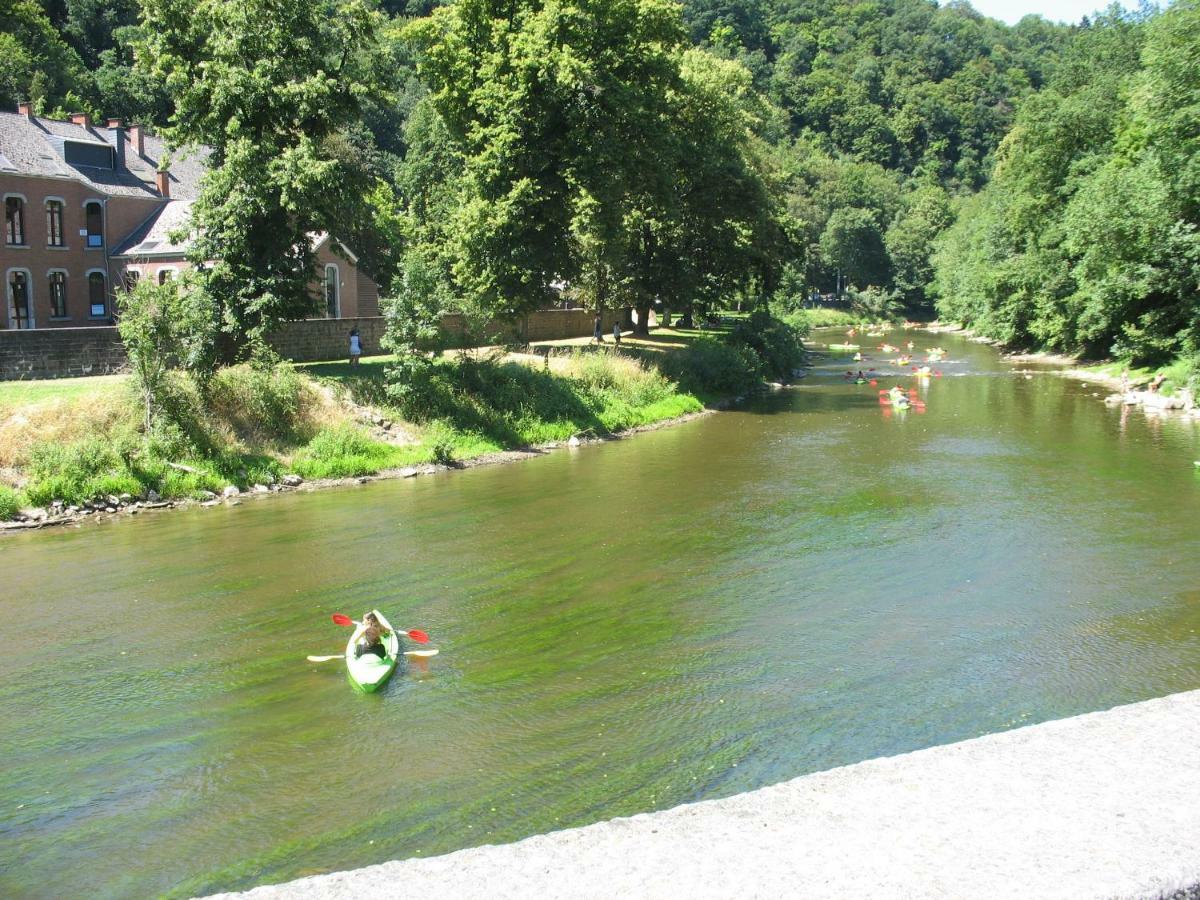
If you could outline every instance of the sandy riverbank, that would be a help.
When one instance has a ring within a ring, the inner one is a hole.
[[[1195,849],[1200,827],[1200,761],[1200,690],[818,773],[736,796],[534,837],[511,845],[478,847],[434,858],[399,861],[221,896],[296,900],[412,896],[427,898],[679,898],[779,897],[840,898],[860,896],[926,898],[1200,898],[1200,856]]]

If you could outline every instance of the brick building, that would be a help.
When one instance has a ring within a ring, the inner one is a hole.
[[[0,313],[0,328],[19,329],[109,325],[114,313],[115,293],[142,276],[164,281],[186,268],[186,244],[173,244],[169,234],[186,221],[206,167],[204,150],[170,154],[169,170],[161,169],[168,156],[165,143],[138,126],[126,128],[120,120],[110,120],[102,128],[81,114],[63,122],[34,116],[25,103],[15,113],[0,113],[0,196],[4,209],[4,232],[0,247],[0,274],[4,278],[5,306]],[[326,235],[313,235],[319,265],[312,291],[322,299],[327,318],[378,316],[378,288],[358,267],[354,253]]]

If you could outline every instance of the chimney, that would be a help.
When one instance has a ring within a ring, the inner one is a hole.
[[[19,101],[17,105],[17,110],[18,114],[23,115],[29,119],[33,119],[32,104],[28,101]]]
[[[129,138],[132,144],[134,151],[139,157],[144,156],[144,130],[141,125],[133,124],[129,130]]]
[[[108,119],[108,127],[113,133],[113,142],[116,150],[115,159],[115,170],[120,171],[126,169],[126,132],[121,119]]]
[[[74,124],[82,126],[85,128],[90,128],[91,124],[90,116],[86,113],[75,112],[70,114],[70,121]]]
[[[162,197],[166,198],[170,197],[170,178],[168,170],[158,170],[156,173],[156,188]]]

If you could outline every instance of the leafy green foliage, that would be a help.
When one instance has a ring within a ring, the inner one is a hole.
[[[226,361],[264,347],[266,333],[283,320],[317,312],[318,302],[309,289],[315,266],[313,235],[335,227],[341,205],[360,202],[370,188],[362,173],[349,165],[335,137],[360,116],[359,97],[376,87],[378,15],[362,0],[341,0],[317,5],[306,0],[248,0],[234,4],[216,0],[144,0],[139,65],[164,82],[175,102],[167,134],[177,143],[210,146],[209,169],[192,211],[193,239],[189,247],[196,289],[209,298],[217,326],[227,339],[217,346]]]
[[[963,202],[957,222],[941,239],[936,256],[935,287],[940,315],[965,322],[995,338],[1097,356],[1113,355],[1144,364],[1200,351],[1200,303],[1194,286],[1200,282],[1200,205],[1196,200],[1200,85],[1194,77],[1194,49],[1200,38],[1200,6],[1186,1],[1154,17],[1109,14],[1077,37],[1049,86],[1026,104],[999,152],[992,182],[975,198]]]
[[[4,485],[0,485],[0,521],[10,520],[16,517],[21,508],[20,497],[14,489]]]
[[[850,289],[849,294],[852,310],[860,320],[874,323],[891,322],[899,320],[903,308],[896,292],[884,290],[873,286],[862,289]]]
[[[721,398],[743,394],[755,388],[761,381],[759,373],[760,362],[755,352],[745,345],[735,346],[718,339],[706,337],[693,341],[683,349],[666,354],[659,364],[661,371],[684,391],[708,398]]]
[[[139,281],[133,290],[118,297],[118,329],[127,352],[144,411],[144,430],[150,433],[163,406],[169,403],[167,393],[170,387],[167,375],[172,367],[194,368],[196,360],[211,343],[210,326],[211,318],[204,306],[202,294],[180,289],[180,284],[174,280],[158,286],[145,279]]]
[[[793,370],[803,364],[804,356],[800,333],[787,322],[762,311],[757,311],[747,318],[738,320],[727,338],[728,343],[735,348],[747,348],[757,359],[756,372],[763,377],[786,380],[791,378]]]

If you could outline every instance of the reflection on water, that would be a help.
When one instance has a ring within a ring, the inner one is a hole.
[[[800,385],[739,409],[624,441],[514,465],[6,539],[0,546],[4,615],[0,621],[0,893],[6,896],[193,894],[444,851],[745,790],[812,771],[1199,686],[1200,594],[1196,593],[1200,439],[1193,423],[1107,409],[1084,386],[1048,375],[1017,375],[989,349],[948,336],[915,335],[918,348],[937,343],[951,351],[938,377],[916,382],[885,360],[863,360],[877,386],[846,383],[846,356],[827,357]],[[379,696],[353,693],[339,663],[306,664],[305,654],[338,652],[345,638],[328,614],[382,607],[396,624],[430,630],[443,654],[423,665],[410,662]],[[879,389],[914,387],[928,407],[898,413],[879,404]]]

